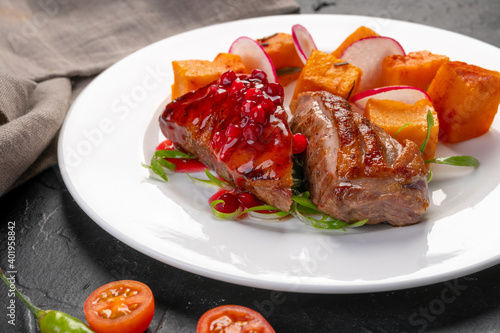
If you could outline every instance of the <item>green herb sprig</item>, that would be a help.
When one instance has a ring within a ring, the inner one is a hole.
[[[322,229],[346,230],[346,228],[354,228],[362,226],[366,224],[367,220],[362,220],[351,224],[341,221],[319,211],[310,198],[310,194],[307,190],[300,195],[292,196],[293,201],[290,213],[293,216],[304,223],[315,228]],[[310,217],[303,214],[318,215],[322,215],[321,219],[317,219],[311,216]]]
[[[462,156],[458,156],[440,157],[425,161],[426,164],[434,163],[435,164],[442,164],[455,166],[477,167],[480,165],[479,161],[475,158],[471,156],[464,155]],[[427,131],[426,136],[423,142],[419,148],[422,155],[424,152],[430,138],[431,130],[434,125],[434,119],[431,110],[428,110],[426,118],[427,122]],[[412,123],[407,123],[400,128],[399,128],[394,137],[405,127]],[[431,173],[428,178],[428,183],[433,178]]]
[[[308,191],[303,191],[303,173],[302,166],[299,160],[294,157],[294,167],[293,171],[294,181],[294,192],[299,194],[292,196],[293,203],[289,212],[280,210],[270,205],[263,205],[251,207],[244,210],[240,209],[232,213],[225,213],[218,211],[215,207],[220,203],[225,203],[220,199],[211,202],[211,210],[215,217],[226,220],[233,220],[241,217],[250,212],[266,211],[277,211],[266,215],[279,218],[291,215],[310,226],[321,229],[342,229],[363,226],[368,220],[361,221],[351,224],[345,223],[319,211],[312,202]],[[142,163],[143,167],[150,169],[168,183],[168,179],[164,169],[175,170],[176,165],[164,159],[167,158],[185,158],[192,159],[197,157],[175,150],[158,150],[153,155],[150,166]],[[205,184],[228,190],[234,189],[229,182],[219,179],[206,168],[205,173],[208,179],[203,179],[195,177],[187,173],[187,176],[194,182]],[[321,215],[322,219],[317,219],[309,215]]]
[[[226,181],[220,179],[215,176],[207,169],[205,169],[205,173],[209,179],[207,180],[194,177],[187,173],[188,177],[194,182],[198,182],[202,183],[225,189],[232,188],[230,184]]]
[[[428,110],[426,118],[427,122],[427,129],[426,136],[423,142],[419,148],[422,155],[424,152],[431,134],[431,130],[434,125],[434,119],[431,110]]]
[[[166,158],[185,159],[195,159],[196,157],[192,155],[188,154],[175,150],[157,150],[153,155],[150,162],[150,165],[148,165],[141,163],[142,166],[153,171],[153,172],[159,176],[166,182],[168,182],[168,178],[164,168],[170,170],[175,170],[176,165],[164,159]]]
[[[425,161],[425,163],[430,163],[457,166],[478,167],[480,165],[479,161],[475,158],[471,156],[470,156],[465,155],[461,156],[440,157]]]

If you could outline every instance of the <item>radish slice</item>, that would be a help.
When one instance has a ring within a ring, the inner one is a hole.
[[[399,43],[392,38],[380,36],[374,36],[361,39],[351,44],[342,54],[341,59],[350,63],[355,66],[359,67],[363,72],[363,74],[360,85],[360,91],[376,88],[382,86],[382,61],[385,57],[393,55],[405,55],[405,52]]]
[[[269,56],[260,44],[255,40],[248,37],[241,37],[233,42],[229,50],[229,53],[238,55],[241,57],[243,65],[249,70],[260,69],[266,73],[268,82],[273,83],[277,83],[277,76],[276,71]]]
[[[364,91],[353,96],[351,100],[354,106],[353,109],[359,113],[363,114],[366,105],[369,99],[373,98],[380,100],[392,100],[402,102],[409,104],[413,104],[420,100],[425,99],[431,100],[425,91],[414,87],[408,86],[388,86],[386,87],[378,88]]]
[[[304,64],[306,63],[308,58],[312,52],[313,49],[317,49],[316,45],[312,37],[305,27],[299,24],[295,24],[297,25],[292,26],[292,34],[296,50],[300,58]]]

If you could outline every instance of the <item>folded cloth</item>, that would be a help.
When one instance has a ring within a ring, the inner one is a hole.
[[[151,43],[187,30],[227,21],[260,16],[294,13],[299,11],[300,7],[294,0],[185,0],[181,1],[167,0],[91,0],[87,1],[69,0],[0,0],[0,29],[3,33],[0,37],[0,196],[14,187],[48,167],[56,163],[56,136],[71,102],[75,97],[71,85],[71,81],[86,82],[85,78],[94,76],[125,56]]]

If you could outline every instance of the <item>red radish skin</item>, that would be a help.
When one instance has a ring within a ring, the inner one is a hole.
[[[270,58],[262,46],[255,40],[245,36],[239,38],[233,42],[229,50],[229,53],[238,55],[241,57],[243,65],[245,66],[247,70],[251,71],[255,69],[259,69],[266,73],[268,82],[273,83],[277,83],[277,74]]]
[[[392,100],[402,102],[409,104],[413,104],[420,100],[425,99],[431,100],[425,91],[421,90],[421,89],[409,86],[389,86],[387,87],[377,88],[364,91],[352,97],[351,101],[354,106],[355,111],[361,114],[363,114],[366,105],[369,99],[373,98],[381,100]]]
[[[299,24],[295,24],[297,25],[292,26],[292,33],[293,39],[295,46],[295,48],[300,58],[305,65],[313,49],[318,49],[311,35],[305,27]]]
[[[395,40],[391,38],[382,36],[375,36],[361,39],[351,44],[344,52],[341,57],[342,60],[346,61],[355,66],[359,67],[363,72],[363,74],[360,85],[360,91],[363,91],[376,88],[382,86],[382,61],[385,57],[393,55],[406,55],[404,50],[400,44]]]

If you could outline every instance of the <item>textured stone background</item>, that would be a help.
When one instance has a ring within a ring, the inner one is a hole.
[[[483,41],[496,46],[500,47],[500,1],[496,0],[373,0],[344,0],[330,1],[308,0],[296,0],[301,6],[301,13],[342,14],[374,16],[419,23],[457,32]]]

